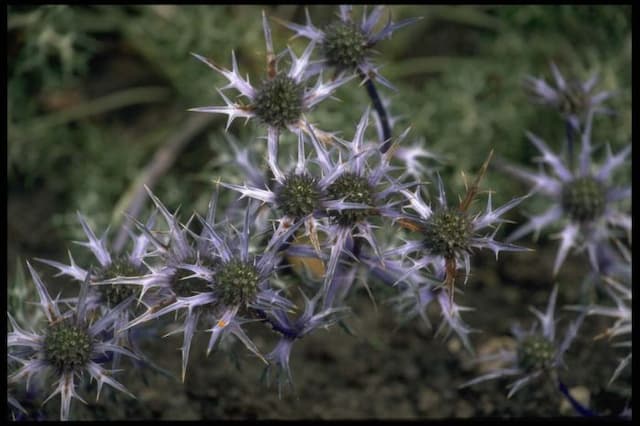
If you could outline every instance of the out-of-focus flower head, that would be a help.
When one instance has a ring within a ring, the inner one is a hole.
[[[147,253],[148,239],[145,234],[136,235],[129,233],[133,243],[133,248],[128,255],[118,255],[108,248],[107,241],[107,231],[98,239],[84,216],[78,212],[78,219],[88,240],[87,242],[75,242],[89,249],[100,265],[93,270],[93,276],[89,277],[90,281],[90,292],[87,302],[91,308],[102,307],[108,309],[113,307],[130,296],[139,297],[140,295],[137,288],[130,286],[107,285],[101,286],[95,284],[98,282],[124,276],[137,276],[146,273],[146,267],[143,260]],[[70,252],[69,253],[70,265],[50,260],[36,258],[36,260],[56,268],[59,272],[56,276],[64,275],[69,276],[81,283],[88,279],[87,270],[76,264]],[[154,219],[154,214],[149,218],[148,225],[152,226]]]
[[[631,232],[631,216],[617,208],[616,203],[631,199],[631,186],[618,187],[611,184],[612,176],[616,169],[623,165],[631,150],[630,144],[614,156],[607,146],[607,159],[597,170],[593,165],[591,135],[593,111],[588,114],[585,127],[581,137],[581,150],[577,169],[573,170],[563,162],[559,156],[553,153],[543,140],[531,133],[526,133],[529,139],[541,153],[540,162],[550,167],[553,175],[548,174],[542,169],[537,173],[511,165],[504,165],[505,169],[516,177],[535,186],[531,190],[551,198],[552,205],[543,213],[531,216],[528,222],[517,229],[509,236],[508,241],[514,241],[532,232],[536,239],[542,229],[557,222],[564,222],[563,228],[559,235],[561,241],[552,272],[556,275],[570,250],[574,247],[578,252],[586,247],[593,270],[599,271],[609,250],[604,250],[600,247],[609,243],[609,238],[618,238],[617,231],[622,228],[629,237]]]
[[[308,9],[305,9],[306,19],[306,24],[302,25],[277,20],[283,25],[297,33],[292,38],[303,37],[318,45],[322,58],[310,66],[309,73],[314,74],[320,72],[329,67],[335,68],[338,72],[356,70],[362,78],[375,80],[389,88],[394,89],[390,82],[380,75],[379,67],[375,66],[372,60],[373,49],[379,41],[390,38],[393,32],[400,28],[415,22],[422,18],[414,18],[406,19],[396,23],[392,22],[390,13],[385,26],[377,32],[374,28],[382,16],[385,6],[379,5],[374,7],[370,14],[367,14],[366,5],[360,24],[354,19],[352,7],[348,5],[341,5],[339,8],[338,19],[321,28],[314,26],[309,15]]]
[[[594,73],[587,81],[567,80],[560,72],[555,64],[551,63],[550,67],[555,81],[555,87],[547,83],[545,79],[526,76],[525,87],[531,94],[535,102],[554,108],[564,117],[575,131],[579,131],[589,112],[613,113],[610,109],[600,105],[615,93],[610,91],[601,91],[597,93],[592,93],[598,81],[598,74]]]
[[[460,385],[460,388],[467,387],[482,382],[503,377],[517,378],[517,380],[509,385],[508,399],[526,385],[533,382],[542,376],[546,376],[557,381],[557,370],[561,367],[566,367],[564,360],[564,355],[576,337],[585,315],[581,314],[578,318],[568,325],[563,337],[559,339],[556,330],[555,307],[556,303],[558,286],[556,285],[551,293],[546,311],[543,313],[534,308],[530,308],[535,315],[539,323],[535,323],[528,331],[523,330],[517,325],[512,328],[512,332],[517,341],[517,347],[512,350],[504,349],[497,353],[481,356],[475,359],[476,363],[500,361],[508,366],[496,369]]]
[[[112,371],[105,369],[103,363],[108,354],[118,353],[135,358],[134,354],[120,345],[111,331],[120,313],[132,302],[133,298],[128,298],[92,322],[92,315],[88,305],[89,281],[88,275],[84,281],[74,308],[61,313],[57,300],[52,299],[44,283],[28,262],[26,262],[40,298],[39,304],[47,319],[47,327],[40,332],[28,331],[21,328],[9,313],[8,315],[12,330],[7,337],[7,346],[10,350],[10,357],[23,365],[7,379],[10,384],[25,381],[27,390],[33,377],[51,373],[56,380],[55,389],[44,402],[45,403],[59,393],[61,398],[60,420],[68,420],[72,397],[86,403],[76,392],[76,378],[82,377],[85,372],[98,383],[97,400],[105,383],[118,390],[134,397],[124,386],[112,378]]]

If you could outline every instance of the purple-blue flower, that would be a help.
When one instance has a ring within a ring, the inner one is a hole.
[[[441,177],[437,175],[437,184],[438,192],[436,205],[430,205],[422,199],[419,188],[413,192],[403,189],[401,192],[409,203],[405,208],[413,210],[413,214],[406,213],[397,221],[403,226],[422,235],[419,240],[408,240],[391,251],[402,258],[409,256],[415,259],[411,268],[417,270],[424,268],[432,268],[434,274],[447,284],[449,295],[452,301],[456,274],[459,269],[464,268],[466,284],[471,268],[471,256],[473,249],[491,249],[497,257],[500,251],[522,251],[526,249],[515,245],[501,242],[495,239],[500,224],[506,221],[502,216],[521,202],[526,196],[515,198],[498,208],[493,209],[491,192],[484,212],[473,214],[467,210],[478,189],[479,180],[486,170],[489,160],[486,161],[478,178],[459,205],[451,207],[448,202]]]
[[[517,349],[509,350],[504,349],[497,353],[476,357],[475,363],[500,361],[506,363],[506,367],[497,369],[462,384],[460,388],[467,387],[488,380],[504,377],[516,378],[517,380],[509,385],[508,399],[526,385],[549,373],[556,374],[558,369],[565,366],[564,361],[564,355],[577,335],[584,318],[584,314],[579,315],[577,319],[569,324],[563,337],[559,339],[556,330],[555,308],[558,288],[556,284],[551,293],[547,307],[544,313],[534,308],[530,308],[540,324],[534,323],[530,329],[526,331],[517,326],[512,327],[512,332],[517,341]]]
[[[558,234],[561,241],[552,271],[556,275],[569,252],[572,248],[579,252],[586,248],[593,269],[597,272],[602,264],[599,253],[605,253],[600,246],[611,244],[607,241],[613,237],[619,237],[616,231],[621,229],[629,236],[631,232],[631,216],[618,207],[618,203],[631,199],[631,186],[615,186],[611,183],[613,173],[624,164],[631,151],[631,144],[614,155],[607,146],[607,159],[601,166],[596,168],[593,163],[593,149],[591,139],[593,112],[589,112],[581,140],[581,149],[578,159],[578,166],[574,171],[539,138],[530,132],[526,133],[529,139],[541,153],[540,162],[549,166],[552,175],[542,169],[537,173],[516,166],[506,165],[505,169],[514,176],[533,185],[532,192],[541,194],[551,199],[551,205],[545,212],[531,216],[528,222],[517,229],[509,236],[508,241],[514,241],[532,232],[536,238],[542,229],[561,222],[563,230]]]
[[[593,73],[589,79],[583,82],[572,80],[567,80],[560,72],[555,64],[551,63],[550,67],[555,81],[555,87],[547,83],[545,79],[528,76],[525,81],[525,87],[531,94],[535,102],[554,108],[568,121],[573,131],[579,131],[589,113],[596,112],[611,113],[611,109],[599,106],[606,100],[615,94],[610,91],[603,91],[596,93],[592,93],[598,80],[598,73]]]
[[[183,327],[170,333],[183,331],[182,360],[182,379],[184,381],[192,338],[200,321],[210,327],[206,330],[211,332],[207,353],[211,352],[217,341],[231,334],[239,339],[251,352],[264,359],[255,345],[243,330],[242,325],[251,319],[249,314],[253,310],[267,312],[275,308],[290,309],[293,305],[269,284],[277,268],[279,257],[277,247],[292,234],[293,230],[273,237],[265,249],[254,253],[250,251],[250,238],[255,210],[250,204],[246,208],[241,230],[227,224],[227,232],[222,233],[216,229],[219,224],[215,223],[216,201],[217,195],[213,196],[206,218],[196,215],[202,226],[201,235],[191,234],[197,243],[193,246],[187,239],[187,235],[177,231],[178,226],[188,229],[186,225],[181,225],[157,200],[156,204],[167,220],[174,222],[170,227],[172,237],[170,245],[179,241],[182,254],[173,258],[172,266],[160,266],[149,276],[116,280],[121,283],[130,283],[162,285],[169,294],[162,303],[152,307],[128,324],[127,329],[174,312],[182,312]]]
[[[122,347],[116,336],[111,332],[120,312],[126,309],[133,299],[129,298],[92,321],[92,311],[88,305],[89,281],[88,276],[83,283],[75,307],[63,312],[58,305],[59,301],[51,298],[45,284],[31,265],[26,262],[37,290],[40,300],[39,304],[47,319],[47,326],[38,332],[30,331],[21,328],[9,313],[8,315],[12,330],[7,337],[7,345],[10,357],[23,365],[7,379],[9,383],[18,383],[25,380],[27,391],[33,376],[46,376],[49,372],[56,380],[54,391],[45,399],[44,404],[59,393],[61,397],[60,420],[68,420],[72,397],[86,403],[76,392],[76,379],[86,373],[98,383],[97,400],[105,383],[118,390],[134,397],[126,388],[112,377],[112,372],[102,365],[106,354],[120,354],[135,358],[135,354]]]
[[[384,6],[376,5],[369,15],[365,6],[361,23],[357,23],[353,16],[352,5],[340,5],[338,19],[330,23],[321,29],[313,25],[308,10],[305,8],[306,24],[302,25],[276,20],[283,25],[297,33],[292,38],[303,37],[318,45],[321,53],[321,59],[313,63],[308,70],[312,75],[324,70],[329,67],[335,68],[338,72],[356,70],[365,79],[370,79],[378,81],[389,88],[394,89],[390,82],[380,75],[378,66],[375,66],[372,60],[373,49],[376,44],[382,40],[390,38],[394,31],[417,21],[422,18],[412,18],[403,20],[399,22],[392,22],[390,14],[385,26],[378,31],[373,30],[383,14]]]

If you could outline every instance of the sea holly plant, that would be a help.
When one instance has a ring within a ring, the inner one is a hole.
[[[21,368],[8,378],[9,383],[18,383],[25,379],[27,390],[33,376],[41,376],[50,373],[55,379],[54,390],[43,403],[60,394],[60,420],[69,420],[71,400],[75,398],[86,403],[76,391],[76,380],[86,372],[91,378],[97,381],[97,400],[105,383],[118,390],[134,397],[126,388],[112,377],[112,372],[104,366],[105,355],[116,353],[135,358],[136,356],[114,339],[114,334],[109,332],[117,320],[118,314],[132,303],[135,298],[131,297],[124,300],[107,313],[100,316],[95,321],[91,321],[92,311],[87,302],[89,282],[88,278],[83,282],[76,306],[66,311],[60,309],[59,302],[51,297],[44,283],[31,265],[26,262],[40,298],[39,305],[47,318],[47,325],[38,332],[22,329],[9,314],[12,330],[8,335],[7,340],[8,356],[22,364]]]
[[[610,383],[618,380],[631,361],[630,252],[631,217],[622,203],[631,196],[631,185],[614,183],[614,173],[626,164],[630,146],[614,154],[607,148],[603,165],[594,168],[596,150],[591,139],[594,115],[609,111],[601,105],[613,92],[595,92],[596,75],[585,82],[570,82],[551,64],[556,86],[529,76],[526,85],[537,101],[557,110],[566,124],[567,157],[565,162],[532,132],[527,135],[542,155],[539,173],[501,162],[499,166],[533,186],[531,191],[494,208],[492,191],[483,206],[477,206],[493,154],[491,149],[477,174],[456,203],[447,198],[448,177],[432,164],[453,167],[420,135],[410,144],[411,123],[394,131],[401,118],[390,115],[391,100],[377,91],[376,83],[394,89],[373,61],[378,47],[396,31],[418,21],[415,17],[394,22],[384,6],[364,7],[359,19],[351,6],[340,6],[335,20],[316,27],[305,9],[305,25],[273,18],[307,43],[299,57],[290,46],[275,52],[268,15],[261,13],[266,50],[266,70],[257,84],[242,76],[233,50],[230,70],[197,52],[191,54],[228,81],[218,92],[225,104],[192,108],[191,112],[228,115],[225,130],[234,161],[221,155],[216,162],[228,161],[235,174],[207,176],[212,195],[206,209],[181,215],[179,209],[147,188],[150,215],[146,221],[132,213],[129,252],[109,244],[107,230],[99,238],[82,214],[77,215],[87,240],[77,243],[89,250],[98,264],[77,263],[69,252],[69,264],[37,258],[39,262],[54,268],[75,296],[55,299],[30,262],[26,262],[47,324],[34,331],[22,324],[24,319],[9,312],[7,402],[15,417],[40,414],[29,408],[34,393],[46,402],[60,394],[60,419],[72,419],[71,399],[78,399],[91,384],[76,386],[87,378],[96,380],[98,397],[104,384],[133,397],[120,381],[133,366],[154,365],[139,348],[138,336],[164,343],[169,335],[179,335],[180,366],[173,372],[191,387],[191,373],[219,366],[216,355],[238,345],[252,360],[263,364],[266,384],[276,383],[281,398],[285,390],[297,390],[290,361],[306,337],[340,324],[349,334],[357,285],[362,285],[374,302],[378,294],[384,295],[384,314],[410,328],[418,317],[430,328],[434,313],[441,317],[434,335],[459,340],[467,350],[464,356],[475,356],[475,346],[483,340],[472,314],[488,307],[455,298],[457,280],[470,278],[476,250],[523,252],[530,249],[513,244],[523,236],[564,220],[553,273],[557,273],[570,251],[588,250],[591,267],[586,281],[594,279],[612,300],[568,305],[576,313],[561,336],[555,315],[558,285],[550,291],[545,312],[531,308],[538,322],[526,331],[514,325],[515,349],[476,357],[472,363],[501,362],[502,366],[462,384],[465,389],[491,379],[510,378],[508,397],[546,379],[583,415],[596,414],[574,399],[562,380],[569,350],[583,328],[585,316],[611,317],[613,322],[594,338],[626,338],[617,345],[630,348],[611,375]],[[366,89],[371,105],[341,105],[362,114],[357,122],[325,130],[321,110],[350,81],[358,79]],[[551,208],[518,227],[505,242],[498,232],[524,200],[537,192],[551,199]],[[234,135],[231,123],[238,117],[257,123],[257,134],[242,140]],[[260,139],[267,139],[265,163],[253,160],[264,151],[255,145]],[[574,167],[573,141],[578,135],[582,147]],[[208,355],[201,365],[189,359],[197,351]],[[440,342],[424,340],[425,351]],[[198,348],[199,335],[206,337],[206,344]],[[626,252],[623,263],[615,253]],[[424,117],[407,117],[414,123]],[[304,267],[313,264],[313,274]]]
[[[470,214],[469,209],[479,190],[479,184],[486,171],[493,152],[491,152],[481,168],[480,172],[459,204],[452,207],[448,203],[443,183],[438,174],[437,180],[438,192],[436,205],[429,205],[421,198],[419,188],[412,192],[405,189],[401,191],[409,201],[407,208],[413,210],[416,214],[404,214],[397,222],[402,226],[421,235],[421,239],[407,241],[393,251],[402,257],[415,256],[416,260],[411,270],[415,270],[429,267],[433,268],[434,274],[442,279],[450,298],[450,304],[453,308],[455,282],[459,269],[464,268],[466,284],[471,268],[471,255],[473,249],[491,249],[498,257],[499,251],[522,251],[527,249],[512,244],[495,241],[498,225],[507,221],[502,216],[515,207],[527,196],[515,198],[497,209],[493,209],[491,193],[490,192],[484,213]]]
[[[609,340],[618,339],[624,336],[629,336],[628,340],[616,341],[612,342],[612,347],[628,348],[628,354],[620,360],[609,381],[608,386],[612,384],[630,364],[632,359],[632,343],[630,336],[632,329],[632,323],[631,319],[632,311],[631,307],[632,293],[630,283],[624,283],[608,277],[603,277],[603,287],[606,292],[615,306],[600,304],[566,306],[567,309],[578,311],[583,313],[588,316],[594,315],[607,317],[615,320],[613,324],[601,333],[594,337],[594,340],[607,339]]]
[[[462,384],[461,388],[471,386],[485,381],[507,377],[514,381],[508,385],[508,394],[509,398],[526,386],[540,380],[550,380],[553,385],[559,389],[567,390],[560,378],[560,370],[565,367],[564,356],[577,336],[585,315],[580,315],[568,325],[563,336],[558,336],[557,325],[555,313],[558,288],[556,284],[551,293],[546,310],[542,312],[534,308],[530,308],[538,322],[533,324],[529,330],[524,330],[518,325],[512,326],[512,332],[517,342],[516,348],[512,350],[505,350],[484,356],[477,357],[474,362],[479,363],[500,361],[507,366],[498,368]]]
[[[384,6],[376,5],[368,15],[365,6],[360,24],[354,17],[352,6],[342,5],[339,8],[338,18],[321,28],[313,25],[308,9],[305,8],[306,24],[304,25],[278,20],[282,25],[296,32],[292,38],[303,37],[318,45],[321,54],[319,59],[309,66],[308,72],[313,75],[331,68],[337,74],[344,72],[356,72],[364,84],[378,114],[379,120],[383,130],[383,141],[388,141],[380,148],[384,152],[390,147],[391,127],[387,111],[374,84],[375,80],[390,89],[395,90],[392,84],[378,72],[380,68],[373,63],[372,56],[377,52],[373,49],[380,41],[390,38],[394,31],[418,21],[419,17],[406,19],[399,22],[392,22],[390,13],[386,24],[376,32],[376,27],[384,11]]]
[[[243,342],[248,349],[258,356],[262,356],[240,326],[245,320],[240,316],[247,313],[248,307],[267,310],[277,305],[289,309],[292,303],[282,297],[267,284],[278,263],[276,258],[279,239],[287,239],[295,229],[275,237],[262,254],[253,255],[249,253],[250,228],[255,210],[247,205],[242,231],[229,228],[230,235],[221,235],[216,222],[217,190],[213,196],[205,219],[196,215],[203,229],[199,235],[188,232],[188,226],[181,224],[149,190],[150,195],[170,227],[169,241],[165,243],[156,238],[152,230],[137,223],[165,256],[165,267],[151,268],[152,272],[141,277],[120,277],[104,282],[116,285],[137,285],[143,288],[159,288],[166,296],[120,329],[120,332],[171,313],[182,313],[183,327],[170,333],[183,331],[182,362],[182,381],[185,377],[192,339],[199,323],[209,324],[211,334],[207,354],[211,351],[218,340],[229,334],[234,335]]]
[[[541,169],[537,174],[524,168],[510,165],[503,166],[507,172],[533,186],[532,191],[548,197],[552,203],[545,212],[531,216],[528,222],[513,232],[509,237],[508,241],[515,241],[532,232],[537,236],[542,229],[557,223],[562,224],[562,231],[558,234],[561,241],[553,267],[553,275],[557,274],[571,249],[581,251],[586,248],[592,268],[597,272],[602,263],[599,259],[600,246],[612,244],[608,240],[621,238],[620,231],[630,239],[631,227],[631,216],[618,206],[631,197],[631,186],[615,186],[612,179],[614,172],[624,164],[631,151],[631,144],[614,155],[608,146],[606,151],[607,157],[604,163],[596,169],[593,158],[594,149],[591,139],[592,127],[594,115],[593,111],[588,114],[586,124],[581,136],[581,148],[578,165],[574,170],[563,162],[561,158],[550,149],[544,141],[532,133],[527,133],[528,138],[541,153],[540,162],[550,168],[552,175]]]
[[[334,152],[327,152],[312,132],[311,139],[317,154],[327,187],[328,198],[341,201],[336,206],[341,208],[328,208],[329,222],[326,226],[327,232],[330,236],[330,252],[323,285],[325,295],[324,306],[332,306],[338,293],[347,294],[350,285],[339,290],[337,284],[342,280],[334,280],[340,259],[345,253],[357,261],[363,240],[380,260],[381,255],[374,231],[376,227],[374,219],[392,220],[399,217],[398,205],[405,200],[394,200],[394,194],[410,186],[413,182],[401,183],[391,174],[394,169],[391,165],[394,151],[393,147],[382,154],[378,146],[372,146],[365,143],[365,132],[368,125],[370,112],[367,108],[358,124],[352,142],[339,140]],[[408,132],[404,132],[393,144],[399,144]]]
[[[35,258],[39,261],[55,268],[60,272],[56,276],[68,276],[81,283],[89,279],[89,292],[85,303],[92,309],[100,309],[103,313],[108,314],[110,310],[125,300],[132,298],[137,303],[131,303],[116,316],[115,329],[121,329],[137,314],[143,306],[156,303],[156,296],[149,293],[142,294],[139,287],[134,285],[100,284],[121,277],[143,275],[148,271],[143,261],[147,253],[149,241],[145,234],[136,235],[131,234],[133,246],[129,254],[120,254],[108,247],[106,231],[99,239],[95,234],[82,214],[78,212],[77,216],[88,241],[76,243],[89,249],[98,262],[99,266],[93,268],[92,273],[76,264],[70,251],[69,255],[70,265],[51,260]],[[142,360],[153,366],[152,362],[143,355],[133,335],[133,329],[125,333],[117,334],[116,339],[120,342],[125,343],[137,354],[137,365]],[[113,368],[118,368],[120,357],[120,353],[114,353],[113,360]],[[151,215],[147,223],[150,227],[155,219],[155,215]]]
[[[269,23],[264,11],[262,20],[267,52],[267,70],[266,77],[259,86],[254,86],[240,75],[234,51],[232,54],[232,70],[230,71],[215,64],[201,55],[192,53],[195,57],[226,78],[230,83],[222,89],[234,89],[245,98],[246,103],[231,101],[221,90],[217,90],[227,105],[192,108],[190,111],[210,113],[228,114],[227,130],[235,117],[254,118],[267,127],[269,162],[274,163],[278,157],[279,135],[284,128],[295,133],[306,130],[310,124],[304,119],[303,114],[328,97],[339,87],[348,81],[351,76],[342,76],[324,84],[321,75],[312,88],[306,83],[310,76],[307,70],[315,43],[310,43],[301,56],[297,57],[291,48],[286,49],[290,57],[290,67],[287,73],[278,70],[278,60],[282,55],[275,55]],[[322,132],[318,128],[315,132]]]
[[[614,112],[610,109],[600,105],[616,93],[609,91],[601,91],[593,93],[598,81],[598,74],[594,72],[587,81],[581,82],[575,79],[568,79],[564,77],[553,61],[550,65],[555,85],[551,85],[542,78],[527,76],[525,80],[525,88],[530,94],[534,102],[555,109],[566,121],[571,131],[579,132],[583,127],[589,112],[597,112],[609,114]]]

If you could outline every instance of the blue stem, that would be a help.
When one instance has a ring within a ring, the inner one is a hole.
[[[570,403],[574,410],[582,416],[586,417],[590,417],[597,416],[597,414],[586,407],[582,405],[576,400],[573,398],[568,389],[564,383],[558,379],[558,386],[560,391]]]
[[[391,142],[391,130],[387,112],[383,105],[373,81],[371,78],[367,78],[361,72],[360,74],[362,78],[366,78],[365,85],[368,94],[379,117],[383,133],[383,143],[380,150],[383,154],[390,148]]]

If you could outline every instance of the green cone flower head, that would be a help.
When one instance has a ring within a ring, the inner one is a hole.
[[[373,189],[366,178],[353,173],[347,172],[338,177],[328,188],[328,195],[330,199],[335,199],[353,203],[359,203],[369,205],[375,205],[375,193]],[[351,226],[366,218],[371,213],[366,209],[347,209],[332,214],[333,220],[341,226]]]
[[[377,25],[383,14],[385,6],[377,5],[368,13],[365,5],[362,15],[362,19],[355,19],[352,6],[342,4],[339,8],[338,19],[321,28],[313,24],[308,10],[305,10],[306,20],[305,25],[278,20],[281,24],[295,32],[294,37],[303,37],[318,45],[322,55],[321,59],[309,67],[309,73],[314,75],[333,67],[338,71],[355,71],[365,78],[372,78],[389,88],[393,89],[391,83],[379,74],[379,67],[373,63],[374,47],[382,40],[391,38],[393,32],[422,18],[415,18],[405,19],[398,22],[393,22],[390,15],[386,23],[381,28]]]
[[[317,179],[306,173],[298,174],[292,173],[286,177],[283,183],[277,192],[276,197],[278,206],[282,209],[284,214],[296,218],[304,217],[314,212],[318,205],[322,196],[322,192],[318,185]]]
[[[440,255],[447,257],[454,257],[457,252],[469,250],[469,240],[472,235],[472,226],[467,214],[456,209],[443,209],[434,213],[425,224],[424,239],[424,243],[430,250],[433,254]]]
[[[127,301],[105,312],[90,307],[89,298],[89,276],[84,280],[76,304],[65,311],[61,311],[60,302],[52,298],[45,284],[28,261],[27,266],[30,272],[40,300],[38,304],[47,320],[46,326],[40,331],[24,330],[15,320],[12,315],[8,314],[11,330],[7,335],[7,348],[11,358],[22,365],[6,379],[8,385],[25,382],[27,393],[34,380],[42,381],[43,386],[49,379],[55,379],[53,392],[41,404],[45,404],[55,396],[60,394],[60,420],[69,420],[71,402],[74,398],[86,403],[76,390],[86,390],[84,385],[79,386],[78,379],[89,378],[97,383],[97,400],[105,384],[132,397],[131,393],[114,378],[114,370],[106,369],[105,364],[117,354],[135,358],[135,354],[121,344],[115,331],[115,326],[121,313],[125,310],[132,300]]]
[[[602,184],[591,176],[583,176],[572,180],[564,184],[562,190],[562,206],[566,214],[573,220],[580,222],[593,220],[598,218],[604,213],[606,200],[606,191]]]
[[[592,123],[595,112],[591,111],[588,115],[581,137],[581,148],[575,165],[570,161],[565,161],[560,154],[554,153],[544,141],[528,131],[526,135],[541,154],[540,160],[546,167],[537,172],[521,167],[506,164],[505,169],[515,177],[533,186],[532,193],[536,192],[549,198],[550,204],[546,210],[530,217],[529,221],[518,228],[508,237],[508,241],[514,241],[532,232],[537,237],[543,228],[561,226],[562,230],[556,235],[560,241],[552,274],[556,275],[570,252],[587,252],[591,266],[594,271],[600,271],[603,262],[608,263],[602,253],[616,251],[612,241],[620,238],[620,233],[625,233],[631,242],[632,219],[626,204],[631,201],[631,185],[618,186],[613,183],[616,170],[625,165],[627,158],[631,152],[631,143],[614,155],[608,145],[606,149],[606,157],[601,165],[595,166],[594,154],[597,150],[592,145]]]
[[[326,58],[329,64],[336,67],[349,69],[354,68],[363,61],[368,47],[366,36],[358,26],[351,22],[336,21],[328,25],[324,30],[325,35],[321,47]]]
[[[323,83],[321,75],[314,86],[310,87],[307,82],[314,74],[309,72],[311,56],[317,42],[310,43],[299,58],[291,48],[286,48],[290,58],[290,69],[286,72],[278,72],[278,59],[282,54],[276,55],[266,14],[263,11],[263,28],[265,36],[267,63],[267,78],[260,87],[255,87],[246,79],[241,76],[234,52],[232,50],[232,69],[229,70],[217,65],[203,56],[193,53],[192,55],[228,80],[228,84],[218,91],[225,102],[225,106],[210,106],[193,108],[189,111],[223,114],[228,115],[227,130],[235,118],[242,117],[247,119],[256,118],[268,127],[270,132],[276,132],[285,128],[297,133],[303,125],[302,113],[310,110],[318,103],[332,95],[336,89],[350,80],[354,76],[340,76],[327,83]],[[246,100],[242,102],[233,101],[221,91],[226,89],[234,89]]]
[[[545,338],[539,335],[530,335],[525,338],[520,343],[518,347],[518,362],[520,367],[526,371],[543,369],[552,365],[555,356],[556,350],[555,346]]]
[[[46,360],[58,370],[61,372],[66,371],[73,371],[86,365],[90,358],[93,344],[92,339],[84,327],[72,324],[68,321],[64,321],[49,326],[44,341],[44,351]]]
[[[260,120],[268,125],[279,128],[284,128],[289,124],[295,123],[300,118],[303,108],[303,102],[304,90],[303,86],[290,77],[283,73],[279,73],[275,78],[264,81],[261,87],[257,90],[253,105],[255,113]]]
[[[217,271],[215,277],[216,286],[218,290],[221,303],[225,305],[244,305],[253,300],[257,293],[260,280],[260,275],[257,269],[252,263],[242,261],[238,259],[234,259],[221,265]]]
[[[551,292],[546,310],[542,312],[535,308],[531,308],[537,319],[537,323],[529,330],[522,329],[518,323],[512,327],[512,332],[518,343],[517,348],[491,353],[477,357],[476,361],[481,363],[501,361],[504,365],[462,384],[460,388],[503,377],[510,377],[513,382],[508,386],[509,390],[507,397],[511,398],[514,394],[527,385],[537,382],[540,378],[549,377],[546,373],[552,370],[557,370],[565,365],[564,356],[577,336],[585,317],[585,313],[580,314],[577,318],[567,325],[563,336],[559,336],[556,327],[558,322],[555,317],[555,310],[558,291],[558,287],[556,284]]]
[[[98,282],[113,279],[117,277],[127,277],[136,276],[144,274],[144,270],[138,265],[133,264],[127,256],[120,256],[112,261],[112,263],[101,268],[96,271],[94,281]],[[141,292],[140,286],[132,285],[109,284],[96,286],[104,303],[109,307],[114,307],[127,298],[134,295],[139,296]]]

